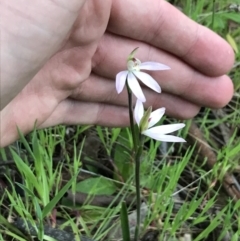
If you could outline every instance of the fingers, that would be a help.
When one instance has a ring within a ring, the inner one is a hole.
[[[101,77],[95,75],[91,75],[89,79],[84,82],[83,84],[78,86],[73,92],[71,96],[73,98],[76,100],[93,102],[97,102],[107,104],[126,107],[128,106],[128,98],[126,88],[124,90],[121,94],[117,94],[114,82],[111,80]],[[166,107],[166,114],[179,119],[187,119],[191,118],[197,114],[200,108],[196,105],[177,96],[165,93],[160,94],[153,91],[148,88],[144,88],[144,93],[148,102],[144,103],[146,108],[151,105],[154,109],[162,107]]]
[[[116,34],[145,42],[151,45],[169,52],[177,56],[198,70],[210,76],[216,76],[224,74],[232,67],[234,60],[234,54],[232,48],[224,40],[208,29],[198,24],[190,19],[173,6],[166,1],[162,0],[153,0],[150,5],[148,0],[135,1],[121,0],[114,0],[108,30]]]
[[[170,66],[171,70],[159,71],[152,71],[148,73],[157,80],[161,87],[164,93],[170,94],[171,96],[176,95],[181,98],[193,103],[198,106],[205,106],[215,108],[219,108],[227,104],[232,97],[233,91],[233,86],[232,82],[228,76],[212,77],[206,76],[192,68],[178,58],[157,48],[151,47],[147,44],[110,34],[106,34],[102,41],[94,59],[94,72],[99,75],[103,76],[114,82],[115,80],[116,73],[126,69],[126,58],[132,50],[138,46],[139,48],[135,56],[143,62],[146,61],[156,61]]]

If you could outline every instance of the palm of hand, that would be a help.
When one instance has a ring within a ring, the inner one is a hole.
[[[67,98],[72,94],[72,91],[88,78],[91,72],[92,64],[92,59],[97,49],[98,44],[107,26],[111,5],[111,1],[106,1],[100,4],[99,1],[87,1],[79,13],[78,17],[67,36],[62,36],[62,40],[59,44],[63,47],[50,58],[43,67],[25,87],[7,107],[1,112],[1,117],[12,121],[4,121],[2,128],[13,129],[16,123],[23,132],[29,132],[33,127],[34,121],[37,121],[37,126],[47,126],[65,122],[63,117],[66,117],[66,110],[70,110],[73,102]],[[1,140],[14,138],[10,135],[16,135],[15,131],[11,132],[7,131],[7,136],[1,135]],[[41,37],[33,41],[45,41]],[[37,55],[48,54],[35,51]]]

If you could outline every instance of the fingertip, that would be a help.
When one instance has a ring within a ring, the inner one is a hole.
[[[229,76],[224,75],[224,76],[219,77],[218,84],[217,88],[213,88],[212,91],[213,91],[212,96],[213,97],[209,100],[209,104],[208,107],[213,108],[222,108],[226,106],[231,100],[233,96],[234,90],[234,86],[232,81]]]
[[[198,71],[203,73],[212,77],[216,76],[220,76],[227,73],[231,69],[233,65],[235,60],[235,56],[234,52],[232,48],[227,41],[206,27],[199,25],[195,43],[191,47],[187,53],[183,58],[187,62],[198,70]]]
[[[223,73],[225,73],[229,72],[232,68],[235,62],[235,54],[233,49],[229,43],[225,40],[223,39],[225,43],[224,42],[225,47],[225,51],[226,55],[222,54],[224,55],[222,55],[223,63],[225,59],[225,68],[224,70],[224,66],[222,71],[226,71]]]

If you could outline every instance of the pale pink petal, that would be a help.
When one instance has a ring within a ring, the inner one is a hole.
[[[127,77],[128,84],[131,90],[136,97],[143,102],[147,101],[146,100],[141,88],[135,76],[130,72],[128,74],[128,79]]]
[[[139,99],[137,99],[134,111],[134,116],[136,121],[139,127],[139,125],[141,120],[144,114],[144,107],[142,103]]]
[[[152,133],[154,136],[154,134],[158,135],[162,135],[170,133],[178,130],[183,128],[186,125],[182,123],[178,123],[180,124],[172,124],[164,125],[153,127],[147,130],[149,132],[147,133]]]
[[[144,62],[139,65],[140,69],[145,70],[166,70],[170,69],[170,67],[166,65],[156,62]]]
[[[128,73],[128,71],[123,71],[119,72],[116,76],[116,89],[118,94],[121,93],[125,85],[126,80]]]
[[[166,135],[162,134],[163,135],[158,135],[155,133],[149,133],[149,130],[147,130],[142,133],[143,134],[151,138],[159,141],[168,142],[186,142],[183,138],[170,135]]]
[[[165,108],[160,108],[152,112],[149,118],[150,119],[149,122],[148,128],[152,127],[153,126],[160,121],[160,120],[164,114],[165,112]]]
[[[133,74],[139,79],[147,86],[155,91],[159,93],[161,92],[161,89],[159,85],[149,74],[142,72],[137,71],[133,71]]]

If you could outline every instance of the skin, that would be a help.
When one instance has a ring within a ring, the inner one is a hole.
[[[36,1],[17,0],[1,0],[1,70],[0,121],[1,125],[0,134],[0,146],[3,147],[18,139],[16,125],[26,134],[32,130],[36,120],[38,129],[61,124],[96,124],[108,126],[129,126],[126,89],[119,96],[115,89],[115,77],[118,72],[126,69],[126,59],[128,55],[134,48],[140,47],[135,56],[142,61],[156,61],[170,66],[172,70],[151,72],[152,76],[158,81],[162,89],[162,93],[158,94],[143,86],[143,91],[147,100],[145,107],[152,105],[153,109],[166,106],[166,114],[181,119],[193,118],[198,112],[201,106],[216,108],[222,107],[229,102],[233,94],[233,88],[232,81],[224,74],[231,69],[234,61],[234,54],[230,46],[220,37],[208,29],[194,22],[166,1],[160,0],[153,0],[150,5],[147,0],[136,1],[126,0],[107,0],[103,1],[91,0],[62,0]]]

